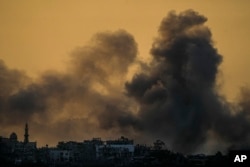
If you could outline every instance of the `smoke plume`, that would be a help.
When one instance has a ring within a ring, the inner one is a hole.
[[[87,45],[77,48],[72,52],[67,68],[67,72],[46,71],[36,80],[32,80],[22,71],[10,69],[0,60],[0,123],[2,131],[10,126],[23,126],[26,121],[30,123],[34,139],[44,144],[49,142],[54,144],[59,140],[82,140],[88,138],[100,136],[104,138],[123,135],[134,138],[138,141],[146,141],[152,139],[163,139],[172,150],[187,153],[195,152],[211,141],[219,141],[226,147],[238,147],[249,144],[250,134],[249,130],[250,126],[250,94],[248,89],[244,87],[238,102],[230,105],[225,98],[218,93],[218,88],[216,81],[219,66],[222,62],[222,57],[213,45],[212,34],[209,28],[205,25],[207,18],[192,10],[188,10],[177,14],[171,11],[162,21],[159,28],[158,36],[154,41],[150,52],[153,59],[149,65],[137,61],[137,44],[132,35],[123,30],[96,34]],[[132,80],[128,82],[127,77],[130,67],[137,63],[141,65],[141,70],[134,73]]]
[[[231,107],[222,96],[217,93],[216,79],[218,72],[218,67],[222,61],[222,57],[214,47],[209,28],[204,24],[208,19],[192,10],[188,10],[177,14],[173,12],[169,13],[167,17],[163,19],[159,28],[159,36],[154,42],[150,51],[153,57],[150,67],[141,73],[135,75],[132,81],[126,84],[126,88],[129,96],[135,99],[140,105],[139,117],[143,128],[147,134],[152,134],[168,140],[169,144],[174,150],[187,153],[195,151],[209,140],[209,136],[228,143],[240,144],[249,141],[250,133],[248,132],[250,123],[247,117],[249,110],[245,111],[246,107],[250,107],[244,103],[240,102],[241,110],[245,112],[236,111],[232,114]],[[249,100],[249,98],[244,97],[243,100]]]
[[[129,101],[124,94],[124,85],[129,66],[134,63],[137,53],[137,45],[134,39],[130,34],[123,30],[119,30],[115,32],[106,32],[96,34],[86,46],[77,48],[72,52],[67,72],[63,73],[55,71],[48,71],[43,73],[37,80],[33,81],[29,80],[28,84],[24,84],[23,81],[27,76],[20,71],[8,69],[1,61],[1,97],[0,101],[1,127],[5,128],[11,125],[18,125],[22,127],[27,120],[34,129],[33,133],[38,137],[42,139],[46,138],[54,141],[54,145],[59,140],[70,140],[75,139],[80,140],[97,136],[108,137],[112,136],[116,132],[128,131],[122,125],[132,126],[134,119],[130,110],[130,105]],[[48,140],[44,142],[52,142]]]

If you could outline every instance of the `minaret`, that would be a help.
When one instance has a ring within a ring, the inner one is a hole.
[[[26,122],[25,126],[25,130],[24,139],[24,143],[28,143],[29,141],[28,137],[29,139],[28,128],[28,124]]]

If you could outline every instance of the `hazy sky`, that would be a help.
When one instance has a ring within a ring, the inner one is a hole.
[[[153,39],[156,35],[159,24],[161,20],[170,10],[174,10],[178,12],[187,9],[193,9],[205,15],[208,19],[207,25],[211,28],[216,46],[221,54],[225,57],[222,67],[224,81],[224,85],[226,92],[231,98],[235,96],[240,86],[250,83],[248,76],[249,67],[250,39],[247,37],[250,32],[250,25],[249,21],[250,15],[249,7],[250,3],[248,0],[242,0],[238,1],[234,0],[212,0],[208,1],[192,0],[187,1],[183,0],[178,0],[174,1],[170,0],[138,0],[134,1],[130,0],[107,0],[103,1],[89,0],[76,0],[72,1],[62,0],[42,1],[38,0],[34,1],[30,0],[16,1],[1,0],[0,3],[0,38],[0,58],[4,60],[9,67],[25,70],[28,74],[34,76],[48,69],[57,69],[62,70],[66,67],[64,63],[68,61],[68,56],[71,51],[78,46],[82,46],[97,32],[109,30],[125,29],[133,35],[138,44],[140,57],[145,57],[149,55],[148,53]]]
[[[249,11],[250,1],[246,0],[211,0],[207,1],[195,0],[103,0],[75,0],[71,1],[65,0],[24,0],[20,1],[0,0],[0,57],[5,63],[8,68],[22,70],[30,77],[38,79],[46,70],[54,70],[64,72],[68,71],[67,65],[70,60],[70,56],[76,48],[84,46],[89,42],[93,35],[99,32],[112,31],[123,29],[132,35],[138,46],[139,59],[147,62],[150,57],[149,52],[151,48],[153,40],[157,36],[157,32],[162,19],[166,16],[168,12],[174,10],[178,13],[187,9],[192,9],[209,18],[206,24],[211,30],[215,46],[223,57],[223,62],[220,67],[222,73],[219,82],[222,83],[222,90],[228,97],[228,101],[233,101],[239,91],[239,88],[250,84],[249,72],[250,70],[250,49],[249,45],[250,41],[249,37],[250,31],[250,9]],[[22,140],[22,133],[23,126],[17,131]],[[3,132],[6,134],[7,130]]]

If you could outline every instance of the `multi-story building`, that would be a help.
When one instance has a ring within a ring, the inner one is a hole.
[[[130,140],[122,136],[122,137],[116,140],[108,140],[102,145],[98,145],[97,148],[97,157],[100,158],[112,159],[117,158],[131,158],[134,154],[134,145],[133,140]]]
[[[76,166],[80,166],[84,164],[90,165],[96,165],[104,163],[112,163],[116,160],[122,160],[126,161],[134,155],[134,145],[133,140],[130,140],[124,137],[114,140],[102,141],[101,138],[94,138],[91,140],[85,140],[82,142],[68,141],[70,142],[58,142],[58,145],[55,147],[48,147],[48,146],[37,149],[36,142],[29,142],[29,130],[28,125],[26,122],[24,132],[24,141],[18,141],[17,133],[12,132],[9,138],[0,137],[0,160],[2,159],[12,163],[18,164],[22,164],[27,162],[32,163],[38,163],[47,165],[52,166],[59,165]]]
[[[72,162],[72,151],[68,150],[63,150],[56,148],[53,148],[49,149],[49,160],[50,164],[60,164]]]

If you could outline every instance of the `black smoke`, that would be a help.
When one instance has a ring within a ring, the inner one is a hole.
[[[238,102],[231,104],[218,92],[217,80],[219,71],[219,66],[222,62],[222,57],[214,46],[210,29],[205,25],[207,18],[192,10],[188,10],[178,14],[174,12],[169,13],[160,24],[158,37],[154,40],[151,50],[152,60],[149,65],[139,62],[137,58],[137,44],[132,35],[123,30],[96,34],[86,46],[76,48],[71,54],[66,72],[50,71],[45,72],[35,80],[30,79],[23,71],[9,69],[1,60],[0,65],[0,120],[1,130],[13,125],[22,126],[28,121],[34,129],[33,135],[39,142],[56,144],[57,140],[80,140],[93,137],[109,137],[124,135],[134,138],[138,141],[146,141],[150,139],[160,139],[166,141],[168,146],[173,150],[188,153],[194,152],[206,145],[212,140],[218,143],[223,143],[223,147],[241,147],[249,144],[250,134],[249,130],[250,126],[250,91],[244,87]],[[131,81],[127,79],[130,67],[136,64],[142,65],[140,71],[135,72]]]
[[[174,150],[188,153],[195,151],[201,146],[208,141],[209,135],[213,134],[212,138],[219,138],[225,142],[241,144],[249,141],[250,134],[249,130],[250,126],[249,118],[241,112],[232,113],[231,107],[222,96],[218,94],[216,79],[218,72],[218,68],[222,61],[222,57],[213,45],[212,34],[209,29],[205,24],[207,18],[192,10],[188,10],[177,14],[174,12],[169,13],[163,20],[159,28],[159,36],[154,42],[150,51],[153,58],[149,68],[141,73],[135,75],[132,81],[126,84],[126,88],[129,96],[135,99],[140,105],[139,117],[143,128],[146,133],[163,138],[169,141],[169,144]],[[245,108],[246,104],[241,104],[242,108]]]
[[[137,53],[137,45],[132,35],[123,30],[119,30],[114,32],[97,33],[86,46],[76,48],[72,53],[67,68],[67,72],[47,71],[42,74],[37,80],[27,80],[27,84],[22,83],[27,76],[18,70],[8,69],[2,61],[0,65],[1,94],[0,101],[1,127],[5,128],[11,125],[18,125],[22,126],[27,121],[34,126],[37,132],[43,132],[41,133],[46,135],[40,138],[52,138],[55,144],[56,140],[72,140],[73,137],[81,140],[85,137],[92,137],[106,135],[111,136],[114,131],[128,131],[122,127],[126,124],[132,124],[133,115],[130,111],[129,99],[126,99],[123,88],[130,65],[134,63]],[[40,133],[36,133],[39,137]]]

